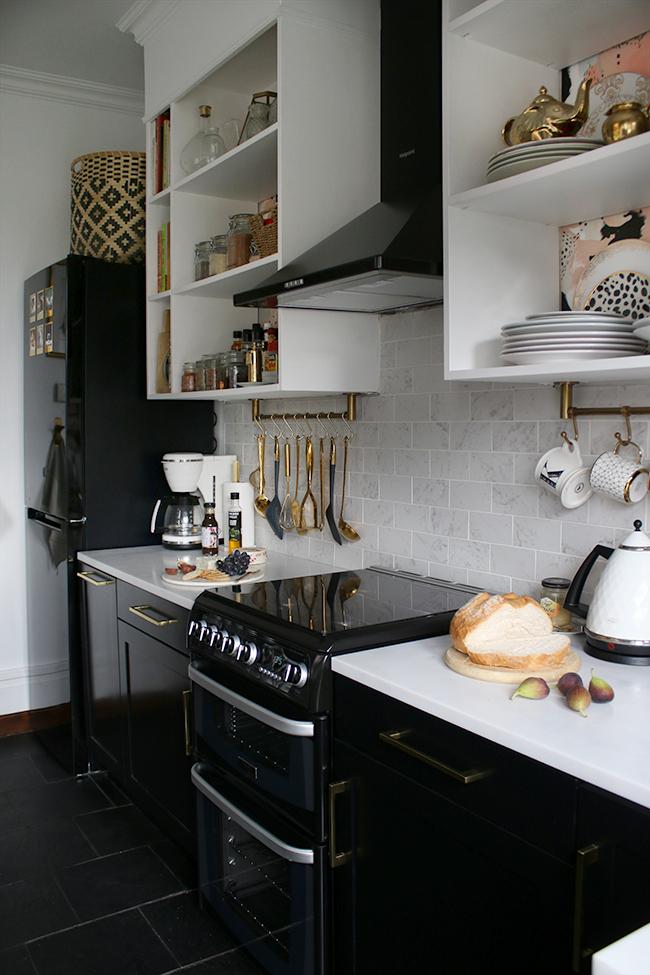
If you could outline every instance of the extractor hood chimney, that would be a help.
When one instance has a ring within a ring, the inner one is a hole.
[[[267,308],[283,307],[365,312],[389,312],[442,301],[442,223],[441,0],[381,0],[381,201],[271,276],[255,289],[234,295],[234,305]]]

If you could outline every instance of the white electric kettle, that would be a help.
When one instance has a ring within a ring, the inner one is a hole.
[[[650,666],[650,537],[641,531],[642,523],[638,520],[633,523],[635,530],[615,550],[601,545],[596,546],[580,566],[568,590],[564,605],[571,613],[586,619],[585,629],[587,650],[592,656],[614,662]],[[589,607],[578,601],[589,572],[599,555],[608,560],[596,585]]]

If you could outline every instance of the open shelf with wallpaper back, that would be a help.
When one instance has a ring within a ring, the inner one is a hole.
[[[446,378],[507,382],[552,382],[560,380],[634,382],[650,380],[650,356],[517,366],[500,363],[500,327],[534,313],[560,309],[559,262],[559,228],[580,220],[589,220],[650,205],[650,133],[488,184],[484,177],[489,158],[502,147],[501,130],[506,118],[520,114],[542,85],[559,98],[561,69],[650,30],[650,6],[642,0],[585,0],[581,4],[550,0],[444,0],[444,161]]]
[[[156,116],[167,107],[170,113],[170,187],[156,194],[150,165],[147,213],[147,293],[148,397],[240,399],[251,397],[251,388],[181,393],[183,363],[231,348],[233,330],[251,327],[258,317],[257,310],[233,307],[232,294],[251,289],[297,255],[378,199],[378,151],[371,138],[352,155],[343,151],[342,135],[364,111],[367,118],[370,89],[378,56],[378,39],[368,25],[332,24],[314,17],[310,27],[309,10],[296,17],[282,12],[240,48],[230,39],[221,46],[235,53],[215,62],[201,80],[160,107],[148,120],[150,146],[152,142]],[[256,387],[268,398],[316,393],[375,392],[379,384],[379,331],[377,317],[288,310],[279,313],[278,383]],[[227,231],[231,214],[257,212],[260,201],[278,195],[278,253],[196,282],[194,271],[194,244]],[[200,170],[187,176],[180,166],[181,150],[199,128],[199,105],[210,104],[212,121],[221,129],[231,117],[244,121],[253,92],[277,91],[279,120]],[[166,310],[170,312],[171,393],[156,393],[156,366],[158,339]],[[170,289],[157,291],[157,233],[165,222],[170,224]],[[348,73],[348,83],[331,84],[332,62]],[[202,24],[203,31],[217,31],[218,21],[216,12],[208,11]],[[338,172],[340,189],[335,200],[327,195]],[[359,84],[359,63],[364,63],[363,84]],[[344,56],[346,48],[354,51],[353,61]]]

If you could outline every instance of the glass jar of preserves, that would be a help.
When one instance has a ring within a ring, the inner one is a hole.
[[[195,251],[194,266],[195,280],[200,280],[207,277],[212,273],[210,269],[212,246],[212,241],[208,240],[200,242],[195,245]]]
[[[564,603],[570,583],[569,579],[557,577],[550,577],[542,580],[540,594],[540,604],[551,619],[554,629],[570,629],[572,625],[570,611],[564,608]]]
[[[252,237],[249,221],[252,214],[243,213],[230,216],[229,228],[227,236],[227,269],[229,270],[249,263]]]
[[[217,274],[222,273],[228,269],[227,256],[227,236],[225,234],[215,236],[211,238],[212,250],[210,254],[210,274]]]
[[[192,392],[196,391],[196,362],[187,362],[184,364],[181,383],[181,392]]]

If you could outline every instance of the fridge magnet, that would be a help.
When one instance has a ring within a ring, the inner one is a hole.
[[[36,325],[36,355],[43,354],[44,348],[44,325]]]
[[[45,289],[44,299],[45,303],[45,314],[46,318],[51,318],[53,315],[53,286],[49,286],[49,287]]]
[[[639,209],[582,222],[560,228],[560,280],[563,308],[567,310],[584,310],[614,313],[638,319],[650,316],[650,206]]]
[[[36,297],[36,320],[38,321],[44,318],[44,291],[42,290],[37,292]]]
[[[29,328],[29,356],[34,356],[36,353],[36,327]]]
[[[53,349],[53,322],[51,318],[48,320],[46,320],[45,327],[45,350],[46,354],[52,353]]]
[[[36,321],[36,294],[34,293],[29,296],[29,322],[32,323]]]

